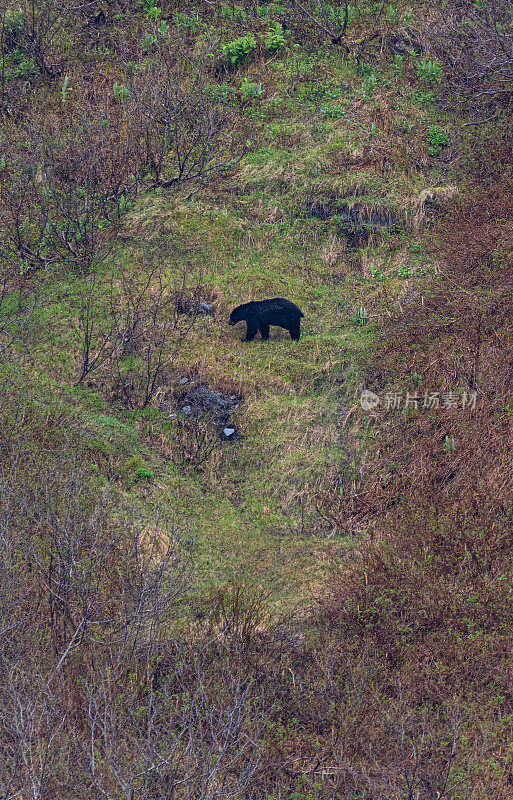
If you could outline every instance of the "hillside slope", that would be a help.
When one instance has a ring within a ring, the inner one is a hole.
[[[489,106],[480,107],[464,62],[451,56],[454,43],[431,6],[199,5],[108,3],[71,10],[49,2],[4,8],[1,163],[0,398],[1,402],[0,739],[5,758],[0,793],[6,797],[243,800],[509,799],[511,791],[511,376],[511,145],[507,117],[507,85],[480,75]],[[243,342],[244,326],[228,327],[229,311],[242,302],[273,297],[288,297],[304,311],[300,342],[274,327],[269,341]],[[472,5],[465,53],[484,19]],[[361,402],[363,389],[374,393],[370,407]]]

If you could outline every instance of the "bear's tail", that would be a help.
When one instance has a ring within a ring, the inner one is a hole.
[[[300,312],[300,317],[303,318],[304,316],[303,312],[300,311],[299,314]]]

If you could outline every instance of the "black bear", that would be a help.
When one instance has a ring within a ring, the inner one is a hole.
[[[246,303],[235,308],[231,313],[229,324],[234,325],[241,321],[246,321],[247,329],[245,341],[252,341],[259,329],[263,340],[269,340],[269,325],[278,326],[289,330],[292,340],[300,340],[300,319],[304,316],[300,309],[292,302],[283,298],[276,298]]]

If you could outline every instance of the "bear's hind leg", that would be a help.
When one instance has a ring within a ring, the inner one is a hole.
[[[270,328],[269,330],[269,325],[265,323],[260,323],[259,328],[261,334],[262,340],[268,340],[269,338]]]
[[[258,324],[253,321],[249,322],[248,320],[247,325],[247,330],[246,337],[244,341],[248,342],[253,340],[258,330]]]

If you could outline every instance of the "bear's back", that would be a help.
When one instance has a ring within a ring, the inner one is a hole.
[[[268,315],[291,315],[293,316],[298,315],[302,317],[303,315],[297,305],[284,298],[274,298],[254,302],[255,309],[259,314]]]

